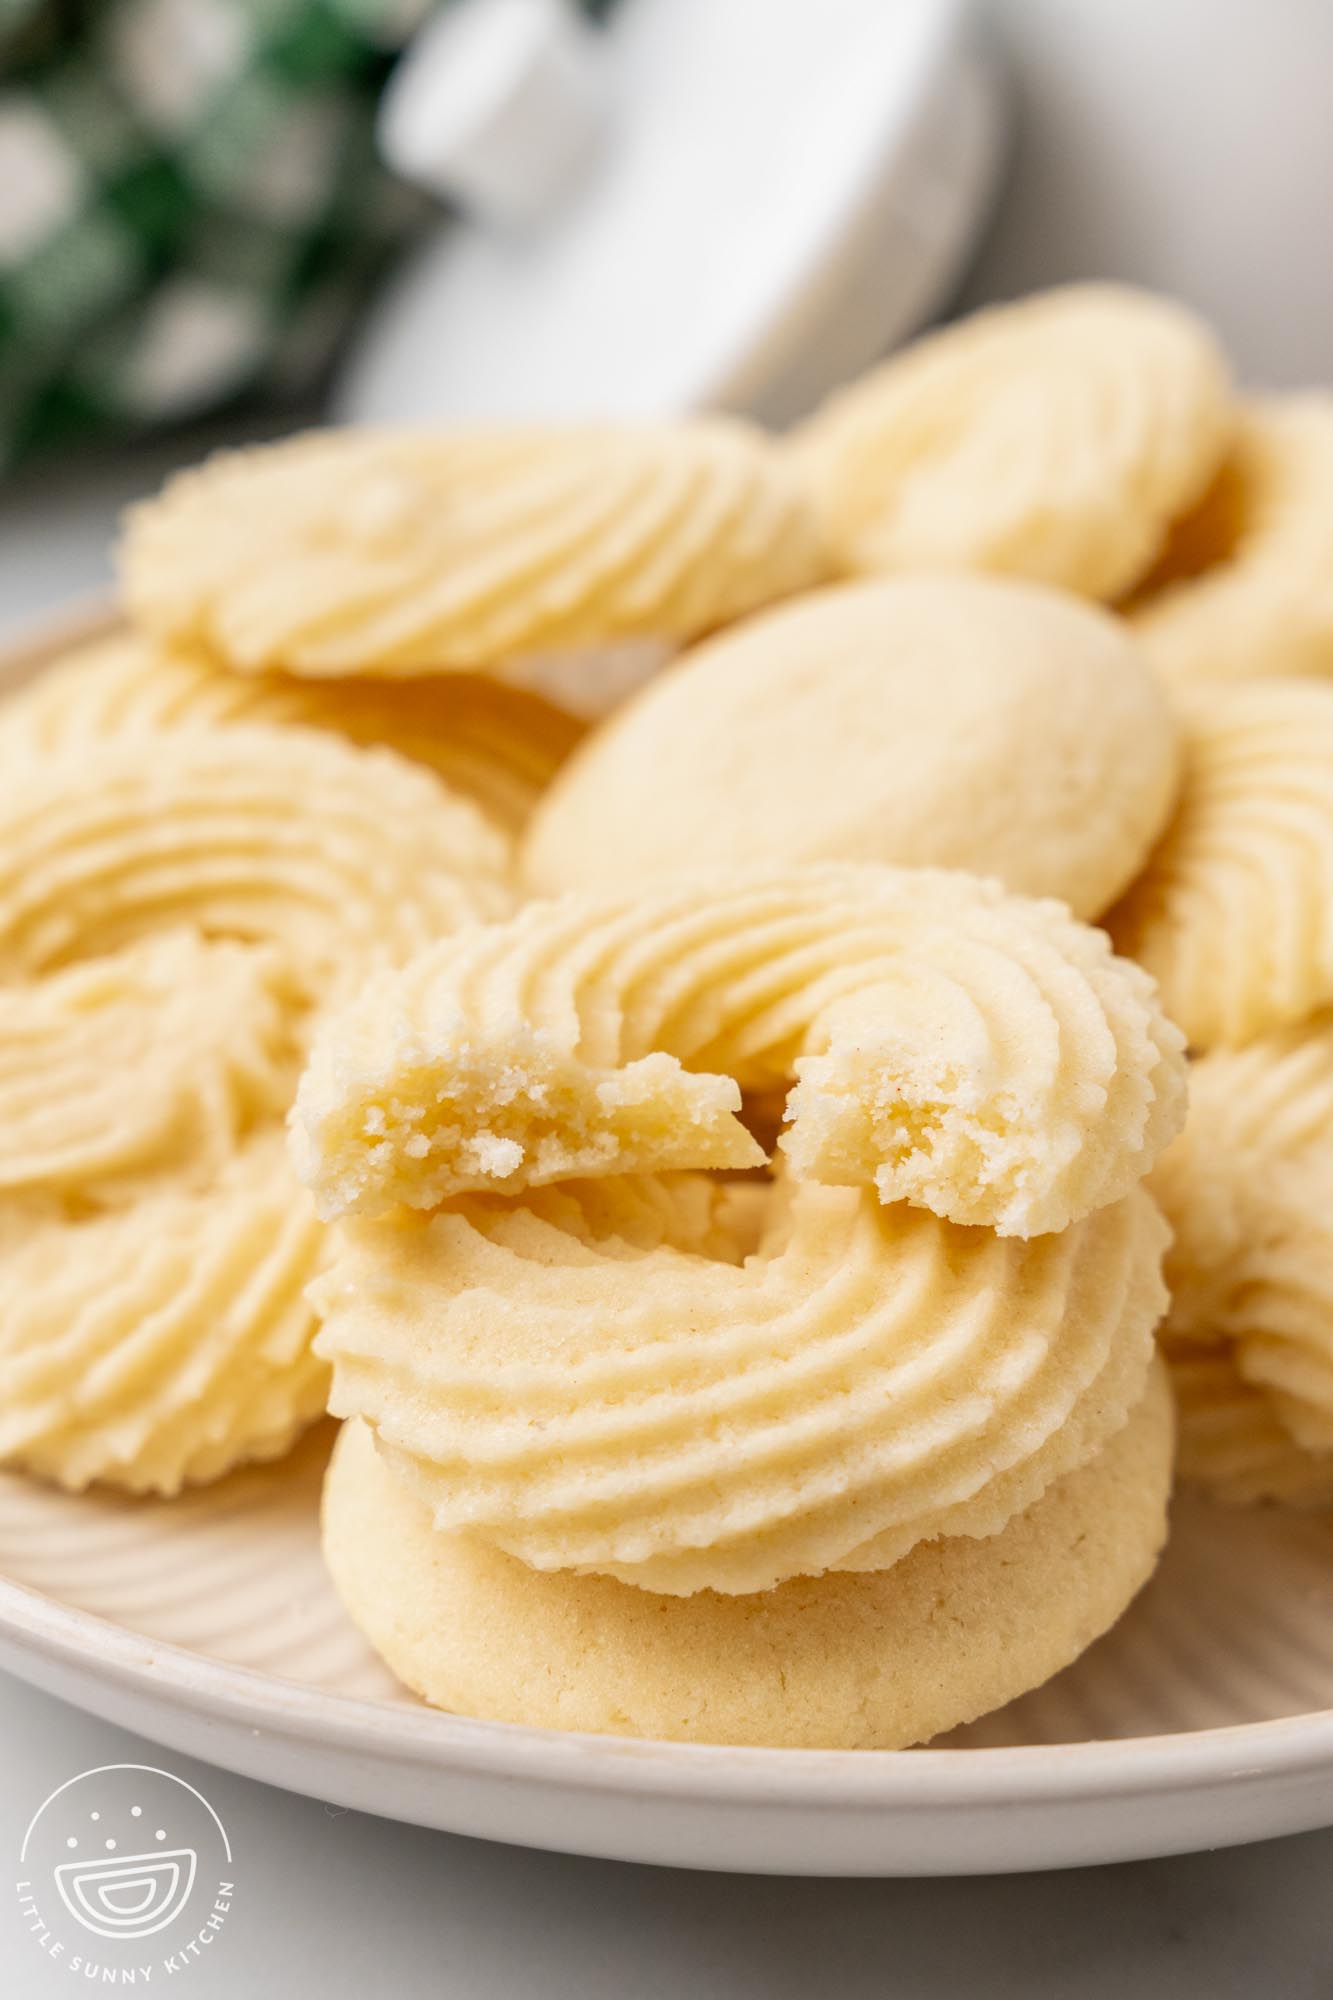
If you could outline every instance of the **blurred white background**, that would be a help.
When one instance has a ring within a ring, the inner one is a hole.
[[[1126,278],[1175,293],[1213,319],[1248,380],[1269,387],[1333,382],[1333,7],[1328,0],[987,0],[986,9],[1009,65],[1016,102],[1013,147],[1006,187],[961,302],[966,306],[1079,276]]]

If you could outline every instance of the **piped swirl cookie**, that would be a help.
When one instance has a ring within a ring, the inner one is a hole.
[[[1315,1454],[1302,1449],[1280,1421],[1270,1396],[1239,1374],[1234,1348],[1226,1341],[1213,1344],[1188,1339],[1165,1344],[1178,1416],[1177,1471],[1182,1483],[1199,1489],[1227,1505],[1246,1506],[1264,1502],[1304,1509],[1333,1508],[1333,1453]]]
[[[293,983],[276,950],[207,939],[190,928],[147,937],[106,956],[76,963],[32,983],[0,987],[0,1194],[45,1192],[79,1199],[123,1200],[155,1182],[206,1185],[228,1161],[246,1132],[262,1121],[281,1117],[295,1089],[300,1049],[291,1014]]]
[[[1192,507],[1212,478],[1231,439],[1232,411],[1227,367],[1209,331],[1180,306],[1123,287],[1089,285],[1057,290],[977,314],[926,337],[837,395],[796,434],[793,450],[808,473],[835,558],[848,571],[967,566],[1025,576],[1109,601],[1128,591],[1152,564],[1172,522]]]
[[[1333,682],[1274,679],[1196,690],[1186,705],[1185,773],[1177,812],[1139,879],[1106,919],[1117,949],[1145,966],[1157,980],[1163,1003],[1197,1049],[1236,1044],[1303,1018],[1333,1000]]]
[[[507,841],[476,810],[388,751],[364,752],[318,731],[236,726],[73,746],[36,762],[0,792],[0,1457],[75,1487],[96,1479],[160,1493],[283,1449],[322,1406],[328,1370],[312,1353],[313,1312],[303,1296],[323,1257],[323,1232],[287,1161],[282,1129],[312,1015],[375,966],[394,962],[450,927],[508,908]]]
[[[1244,409],[1233,447],[1197,509],[1177,526],[1157,566],[1129,611],[1138,637],[1165,676],[1180,684],[1281,675],[1333,675],[1333,396],[1313,394],[1265,400]]]
[[[1058,592],[998,579],[962,575],[898,578],[833,588],[763,614],[687,653],[588,738],[541,803],[524,843],[521,867],[536,891],[624,888],[682,867],[861,861],[977,869],[1022,893],[1060,897],[1080,916],[1097,917],[1134,877],[1172,810],[1179,770],[1179,731],[1156,677],[1118,619]]]
[[[1176,1355],[1225,1347],[1239,1380],[1264,1403],[1229,1395],[1232,1437],[1242,1417],[1252,1452],[1259,1453],[1258,1424],[1262,1414],[1266,1436],[1285,1435],[1288,1461],[1297,1448],[1317,1460],[1299,1482],[1290,1467],[1262,1475],[1253,1463],[1246,1474],[1254,1490],[1333,1489],[1333,1096],[1333,1017],[1326,1013],[1299,1028],[1261,1039],[1238,1051],[1215,1050],[1191,1066],[1191,1110],[1185,1131],[1164,1156],[1151,1181],[1175,1233],[1167,1266],[1173,1299],[1166,1329]],[[1215,1405],[1223,1385],[1211,1377]]]
[[[670,648],[821,578],[826,560],[801,481],[759,432],[720,418],[672,427],[422,433],[336,430],[224,455],[171,481],[160,497],[132,510],[121,552],[121,578],[129,612],[145,629],[246,672],[280,670],[314,677],[484,672],[639,642]]]
[[[736,1261],[718,1255],[707,1183],[661,1188],[615,1178],[531,1192],[520,1200],[462,1196],[432,1215],[341,1225],[333,1267],[311,1290],[323,1323],[316,1347],[333,1365],[332,1410],[368,1419],[392,1468],[427,1503],[436,1528],[481,1539],[539,1569],[597,1571],[663,1594],[760,1592],[793,1575],[892,1566],[920,1542],[945,1534],[990,1535],[1105,1444],[1141,1397],[1165,1294],[1159,1270],[1166,1234],[1153,1202],[1139,1190],[1058,1234],[1022,1241],[959,1226],[863,1190],[795,1184],[774,1192],[756,1250]]]
[[[98,1480],[141,1492],[176,1493],[183,1484],[215,1478],[242,1460],[278,1457],[323,1409],[329,1371],[312,1351],[313,1313],[303,1294],[325,1257],[324,1236],[308,1200],[292,1181],[278,1131],[271,1130],[238,1149],[208,1188],[162,1187],[128,1205],[71,1216],[39,1205],[0,1204],[0,1458],[76,1489]]]
[[[0,765],[14,767],[74,746],[152,735],[182,727],[289,724],[329,730],[365,747],[382,745],[431,770],[453,791],[477,804],[509,833],[517,831],[582,732],[576,720],[534,693],[467,673],[391,685],[364,678],[319,683],[278,674],[238,675],[199,656],[171,650],[144,636],[124,631],[76,650],[0,706]]]
[[[133,739],[71,749],[6,782],[0,800],[0,982],[19,982],[107,952],[163,930],[190,925],[203,934],[278,947],[290,980],[322,1001],[380,963],[397,961],[470,919],[500,915],[510,906],[508,843],[479,811],[391,752],[354,749],[319,731],[256,727],[181,731],[147,744]]]
[[[1183,1112],[1182,1038],[1161,1013],[1148,979],[1060,906],[1009,897],[996,883],[938,871],[828,866],[757,875],[717,872],[605,898],[574,895],[528,906],[506,924],[475,928],[368,984],[318,1035],[295,1102],[293,1139],[299,1169],[325,1215],[429,1207],[466,1190],[518,1191],[569,1178],[615,1172],[755,1166],[765,1155],[738,1118],[742,1092],[790,1091],[781,1154],[797,1179],[856,1187],[1017,1236],[1055,1230],[1128,1192],[1179,1127]]]

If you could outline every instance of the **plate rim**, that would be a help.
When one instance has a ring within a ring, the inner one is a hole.
[[[1183,1788],[1196,1792],[1250,1780],[1333,1775],[1333,1709],[1199,1730],[1065,1743],[900,1751],[793,1749],[705,1744],[544,1729],[340,1693],[154,1638],[0,1576],[0,1637],[24,1655],[50,1660],[187,1711],[212,1713],[236,1725],[273,1730],[322,1747],[390,1755],[468,1777],[576,1787],[584,1792],[797,1810],[821,1804],[865,1809],[1100,1803]]]

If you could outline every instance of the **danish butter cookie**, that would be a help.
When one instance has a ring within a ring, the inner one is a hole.
[[[1152,1182],[1175,1233],[1167,1265],[1173,1300],[1166,1328],[1173,1341],[1228,1342],[1240,1378],[1266,1395],[1271,1416],[1304,1451],[1324,1455],[1333,1475],[1333,1128],[1327,1120],[1333,1100],[1333,1018],[1326,1014],[1301,1028],[1255,1042],[1241,1051],[1216,1050],[1192,1065],[1190,1114],[1185,1131],[1160,1161]]]
[[[1333,1000],[1333,685],[1311,680],[1274,679],[1196,690],[1187,702],[1185,773],[1178,810],[1141,876],[1106,920],[1118,950],[1137,960],[1155,976],[1166,1008],[1198,1049],[1237,1044],[1304,1017]]]
[[[0,1205],[0,1458],[77,1489],[96,1479],[138,1492],[176,1493],[184,1483],[215,1478],[240,1461],[279,1456],[324,1407],[328,1369],[311,1351],[312,1313],[302,1294],[320,1267],[325,1238],[306,1196],[292,1181],[278,1133],[269,1132],[238,1152],[207,1191],[161,1189],[129,1205],[72,1221],[56,1211],[13,1202]]]
[[[949,1223],[867,1192],[796,1184],[780,1199],[755,1251],[735,1262],[697,1247],[708,1214],[663,1211],[648,1235],[635,1182],[607,1180],[538,1191],[517,1202],[463,1196],[433,1216],[340,1226],[335,1263],[310,1293],[323,1322],[316,1349],[334,1364],[331,1410],[368,1419],[394,1469],[427,1505],[436,1527],[482,1539],[537,1568],[596,1571],[659,1593],[752,1592],[831,1568],[884,1569],[938,1534],[990,1535],[1104,1443],[1140,1396],[1166,1294],[1159,1274],[1166,1230],[1141,1190],[1061,1233],[1021,1242]]]
[[[237,726],[73,746],[38,761],[0,791],[0,1456],[75,1487],[96,1479],[160,1493],[283,1449],[322,1406],[327,1372],[309,1349],[314,1320],[302,1293],[318,1267],[323,1232],[292,1174],[279,1121],[290,1100],[312,1007],[451,926],[507,907],[507,841],[472,807],[390,752],[358,750],[316,730]]]
[[[0,760],[12,767],[77,745],[195,725],[224,726],[238,723],[295,724],[331,730],[365,746],[383,745],[434,771],[450,788],[473,801],[511,833],[518,829],[581,733],[576,720],[537,695],[479,676],[461,674],[387,686],[382,681],[353,679],[320,683],[277,674],[239,675],[136,634],[122,633],[79,649],[0,706]]]
[[[1026,894],[1059,896],[1081,916],[1097,916],[1132,880],[1170,813],[1178,775],[1178,732],[1159,684],[1119,621],[1087,605],[1035,586],[961,576],[903,578],[831,589],[760,616],[688,653],[588,739],[541,804],[522,853],[523,872],[536,892],[630,887],[650,875],[692,866],[867,861],[977,869]]]
[[[1185,1339],[1166,1346],[1178,1414],[1177,1470],[1180,1480],[1227,1504],[1241,1506],[1267,1501],[1310,1509],[1333,1507],[1333,1453],[1315,1454],[1301,1449],[1280,1421],[1266,1391],[1246,1381],[1237,1370],[1235,1350],[1227,1343],[1210,1344]]]
[[[1140,970],[1112,956],[1105,935],[1075,922],[1060,905],[1011,898],[995,882],[937,871],[830,865],[759,875],[718,871],[621,894],[530,904],[506,925],[476,928],[367,985],[317,1036],[294,1111],[294,1156],[324,1215],[428,1207],[469,1188],[510,1191],[589,1174],[761,1163],[763,1152],[736,1119],[741,1087],[764,1094],[797,1079],[780,1148],[799,1178],[875,1189],[884,1203],[907,1200],[953,1219],[1023,1235],[1056,1229],[1131,1189],[1178,1127],[1184,1112],[1181,1043]]]
[[[1197,510],[1180,523],[1129,615],[1152,660],[1170,680],[1184,684],[1272,675],[1333,675],[1333,395],[1306,395],[1266,400],[1244,409],[1231,452]]]
[[[922,1544],[889,1572],[796,1579],[756,1596],[661,1598],[606,1578],[536,1573],[480,1540],[436,1532],[424,1505],[394,1477],[362,1424],[344,1426],[326,1480],[323,1511],[324,1548],[333,1579],[352,1618],[403,1681],[431,1703],[455,1712],[534,1726],[712,1743],[802,1748],[893,1749],[917,1743],[1001,1705],[1068,1664],[1115,1621],[1151,1573],[1165,1536],[1172,1428],[1170,1397],[1156,1368],[1142,1401],[1097,1457],[1067,1475],[994,1538],[948,1537]]]
[[[273,949],[207,941],[192,931],[177,931],[145,939],[112,955],[70,967],[29,985],[0,989],[0,1194],[47,1192],[121,1200],[155,1179],[206,1184],[228,1161],[242,1136],[263,1118],[281,1117],[296,1085],[297,1050],[289,1019],[289,982]]]
[[[0,791],[0,982],[14,983],[104,954],[166,929],[190,926],[206,935],[274,945],[294,979],[319,998],[352,984],[372,965],[404,958],[434,938],[475,918],[496,916],[510,907],[508,842],[475,807],[450,795],[434,778],[387,751],[355,749],[318,730],[255,726],[179,731],[166,738],[76,746],[12,779]]]
[[[794,448],[811,479],[834,556],[850,571],[962,566],[1026,576],[1108,601],[1128,590],[1151,565],[1173,520],[1194,505],[1218,467],[1233,430],[1227,366],[1207,329],[1176,304],[1122,287],[1089,285],[1057,290],[983,312],[932,334],[838,394],[796,434]]]
[[[160,497],[131,511],[121,552],[121,579],[130,612],[142,627],[249,673],[276,669],[315,677],[480,671],[641,640],[679,644],[823,577],[826,561],[801,480],[757,431],[720,418],[672,427],[419,433],[337,430],[225,455],[172,480]]]

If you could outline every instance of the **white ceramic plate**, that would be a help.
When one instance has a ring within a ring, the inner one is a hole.
[[[1177,1503],[1170,1547],[1158,1575],[1117,1629],[1048,1686],[930,1749],[895,1754],[734,1750],[560,1734],[456,1718],[426,1710],[398,1689],[343,1615],[323,1574],[315,1513],[330,1427],[322,1427],[282,1466],[248,1469],[172,1504],[60,1494],[14,1474],[0,1475],[0,1664],[81,1706],[182,1752],[344,1805],[454,1831],[580,1853],[736,1870],[848,1875],[964,1873],[1065,1866],[1229,1845],[1333,1822],[1333,1517],[1221,1512],[1187,1498]],[[12,655],[0,678],[12,683],[38,668],[50,642]]]

